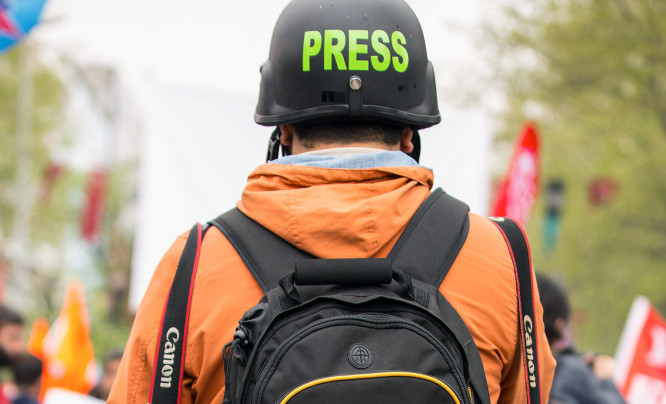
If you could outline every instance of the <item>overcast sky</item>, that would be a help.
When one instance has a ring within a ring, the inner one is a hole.
[[[254,94],[258,89],[259,77],[258,68],[266,60],[273,25],[288,0],[255,0],[249,1],[199,0],[182,1],[160,0],[48,0],[44,16],[45,22],[35,33],[40,42],[81,59],[126,66],[143,77],[180,85],[214,88]],[[410,0],[410,4],[420,19],[426,38],[430,58],[435,66],[440,87],[465,78],[460,75],[472,66],[479,65],[479,56],[475,42],[481,22],[493,2],[489,0]]]

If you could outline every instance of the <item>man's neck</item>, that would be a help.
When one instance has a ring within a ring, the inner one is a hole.
[[[377,151],[396,151],[400,150],[399,145],[392,147],[382,143],[374,142],[343,143],[319,143],[313,146],[305,147],[300,141],[294,141],[292,148],[292,154],[310,153],[327,154],[326,150],[353,149],[365,149]]]
[[[338,148],[330,148],[314,150],[302,153],[300,154],[307,155],[334,156],[335,157],[345,157],[362,154],[375,153],[383,152],[388,150],[383,148],[363,147],[340,147]]]

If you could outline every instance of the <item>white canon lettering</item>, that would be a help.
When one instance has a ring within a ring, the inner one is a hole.
[[[172,379],[174,361],[175,357],[176,343],[179,340],[180,336],[179,330],[175,327],[171,327],[167,332],[166,337],[167,340],[164,344],[164,353],[162,359],[162,367],[161,372],[163,376],[161,379],[160,387],[165,388],[170,388]]]
[[[165,353],[163,357],[163,364],[168,365],[173,365],[174,363],[174,357],[175,357],[174,353],[167,354]]]
[[[175,351],[175,344],[169,341],[168,340],[165,344],[165,353],[171,353]]]
[[[526,332],[530,332],[531,333],[533,329],[533,324],[531,318],[527,315],[525,315],[524,318],[524,323]]]
[[[171,327],[168,331],[166,337],[166,338],[169,342],[170,339],[172,342],[176,342],[178,341],[180,336],[179,334],[179,330],[175,327]],[[173,336],[173,338],[170,337]]]
[[[534,362],[534,351],[532,347],[533,342],[531,336],[533,329],[533,323],[531,318],[527,315],[525,315],[523,320],[525,332],[525,340],[526,356],[528,363],[529,383],[532,388],[536,388],[536,377],[535,373],[536,369]]]
[[[162,375],[168,377],[172,375],[173,371],[173,367],[169,365],[166,365],[162,367]]]

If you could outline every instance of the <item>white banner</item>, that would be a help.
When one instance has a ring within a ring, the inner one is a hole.
[[[620,391],[630,404],[666,404],[666,322],[652,306],[646,298],[640,296],[635,299],[628,317],[616,355],[616,368],[614,379]]]

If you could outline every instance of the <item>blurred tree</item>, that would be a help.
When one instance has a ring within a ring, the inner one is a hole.
[[[40,65],[32,68],[33,87],[30,138],[26,144],[30,154],[27,183],[16,184],[17,159],[16,154],[17,112],[19,77],[19,69],[26,67],[21,64],[21,58],[34,59],[29,44],[23,43],[0,58],[0,142],[3,146],[0,155],[0,252],[10,267],[20,248],[12,239],[16,229],[14,218],[18,204],[26,203],[30,208],[27,233],[30,240],[30,258],[25,269],[27,273],[19,274],[21,282],[15,282],[14,274],[4,272],[2,283],[16,294],[24,294],[36,303],[23,309],[36,308],[53,316],[59,308],[53,301],[53,291],[57,289],[58,267],[60,260],[60,251],[54,247],[62,238],[65,224],[74,212],[67,199],[66,189],[78,182],[73,175],[65,175],[49,184],[45,184],[47,168],[51,162],[47,144],[62,115],[64,103],[64,92],[61,82],[51,73]],[[42,194],[40,188],[43,183],[49,191]],[[17,200],[24,195],[29,195],[29,201]],[[44,199],[38,201],[41,193]]]
[[[129,333],[131,316],[127,308],[127,283],[131,259],[133,218],[126,204],[133,197],[134,187],[128,180],[134,178],[135,166],[119,163],[109,169],[109,181],[99,239],[85,245],[79,234],[82,207],[87,174],[68,167],[68,161],[54,161],[52,150],[71,147],[78,128],[68,124],[65,110],[68,96],[66,84],[36,60],[34,48],[28,43],[23,43],[0,57],[0,267],[2,281],[10,290],[5,290],[9,303],[20,308],[28,318],[45,317],[51,324],[59,313],[67,282],[77,277],[86,284],[86,298],[90,312],[91,336],[97,357],[101,358],[111,349],[123,347]],[[22,56],[32,58],[33,82],[34,89],[31,131],[29,144],[31,156],[29,181],[19,186],[25,187],[30,198],[28,233],[30,258],[21,277],[10,271],[16,254],[12,239],[17,196],[16,173],[16,152],[17,98]],[[72,268],[65,268],[66,262],[72,262],[72,244],[78,255],[74,260],[83,261],[83,272],[72,273]],[[85,260],[86,249],[93,259]]]
[[[560,275],[569,291],[580,323],[576,327],[578,343],[583,347],[613,353],[632,300],[638,293],[647,296],[662,313],[666,313],[666,154],[666,3],[662,0],[516,0],[504,9],[504,17],[489,29],[491,64],[497,68],[491,85],[498,86],[506,95],[506,107],[501,113],[502,128],[499,142],[512,141],[525,118],[535,120],[541,129],[543,150],[542,168],[544,183],[551,179],[559,179],[567,189],[559,243],[552,253],[544,253],[545,191],[528,227],[536,269]],[[608,181],[615,192],[599,203],[588,195],[591,185]]]

